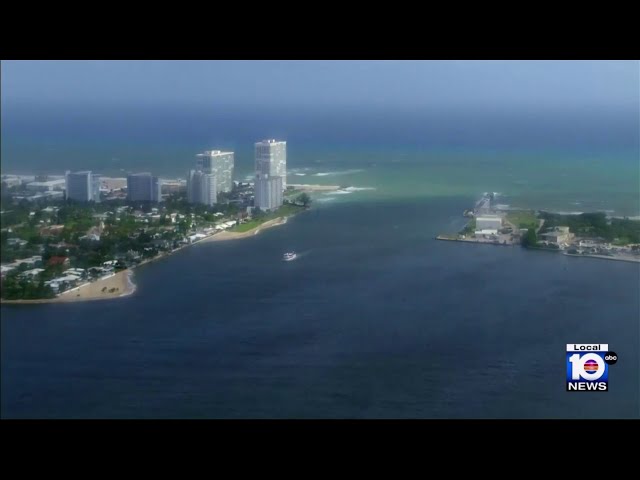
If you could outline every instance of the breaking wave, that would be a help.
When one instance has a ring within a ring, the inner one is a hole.
[[[359,169],[351,169],[349,170],[339,171],[321,172],[315,173],[314,176],[322,176],[320,177],[326,176],[347,175],[363,172],[365,170]]]

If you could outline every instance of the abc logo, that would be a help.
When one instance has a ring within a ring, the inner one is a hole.
[[[594,381],[600,379],[604,374],[606,370],[605,360],[600,355],[593,353],[589,353],[582,355],[576,353],[569,358],[571,365],[571,377],[573,381],[585,380]],[[616,359],[614,362],[618,360],[615,354],[610,356]],[[609,355],[614,352],[608,352]],[[608,363],[613,360],[609,360]]]
[[[610,351],[605,354],[604,358],[605,362],[609,365],[612,365],[616,363],[618,358],[616,353],[611,351]]]

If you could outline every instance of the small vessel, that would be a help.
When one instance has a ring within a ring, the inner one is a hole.
[[[283,255],[283,260],[286,261],[291,261],[297,258],[297,254],[294,252],[288,252]]]

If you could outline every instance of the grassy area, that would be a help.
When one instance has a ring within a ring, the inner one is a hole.
[[[246,232],[270,220],[280,217],[284,217],[292,215],[304,210],[304,207],[289,204],[285,204],[277,210],[263,215],[258,218],[253,219],[243,224],[238,225],[228,230],[232,232]]]
[[[259,220],[252,220],[242,224],[237,225],[227,231],[236,232],[245,232],[250,230],[258,226],[266,221],[261,219]]]
[[[614,242],[619,245],[630,243],[640,243],[640,221],[636,220],[615,218],[608,219],[605,212],[584,213],[579,215],[569,215],[557,214],[546,212],[541,212],[540,216],[545,219],[545,228],[548,229],[558,226],[568,226],[571,232],[580,237],[600,237],[607,241]]]
[[[507,213],[506,219],[518,228],[536,228],[538,224],[538,220],[536,216],[534,211],[526,210],[521,210],[519,211],[511,211]]]

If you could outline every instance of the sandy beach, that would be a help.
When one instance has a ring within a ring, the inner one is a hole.
[[[31,304],[54,303],[65,303],[81,301],[112,299],[132,294],[135,290],[135,285],[130,277],[134,274],[132,270],[124,270],[107,277],[90,283],[86,283],[75,288],[64,292],[58,296],[50,299],[24,300],[2,300],[2,303],[9,304]]]
[[[110,299],[124,296],[132,294],[135,290],[135,286],[131,279],[133,272],[130,270],[124,270],[92,283],[88,283],[67,291],[61,294],[54,300],[58,302],[69,302],[89,300]]]
[[[64,292],[58,296],[50,299],[22,300],[0,300],[5,304],[28,304],[63,303],[85,301],[114,299],[132,294],[136,287],[132,280],[133,270],[143,265],[169,256],[177,251],[195,244],[212,241],[224,241],[250,237],[256,235],[263,230],[287,223],[287,217],[277,217],[245,232],[237,232],[223,231],[215,234],[193,243],[181,246],[170,253],[161,254],[153,258],[148,259],[129,269],[121,271],[110,276],[91,283],[86,283],[75,288]]]

